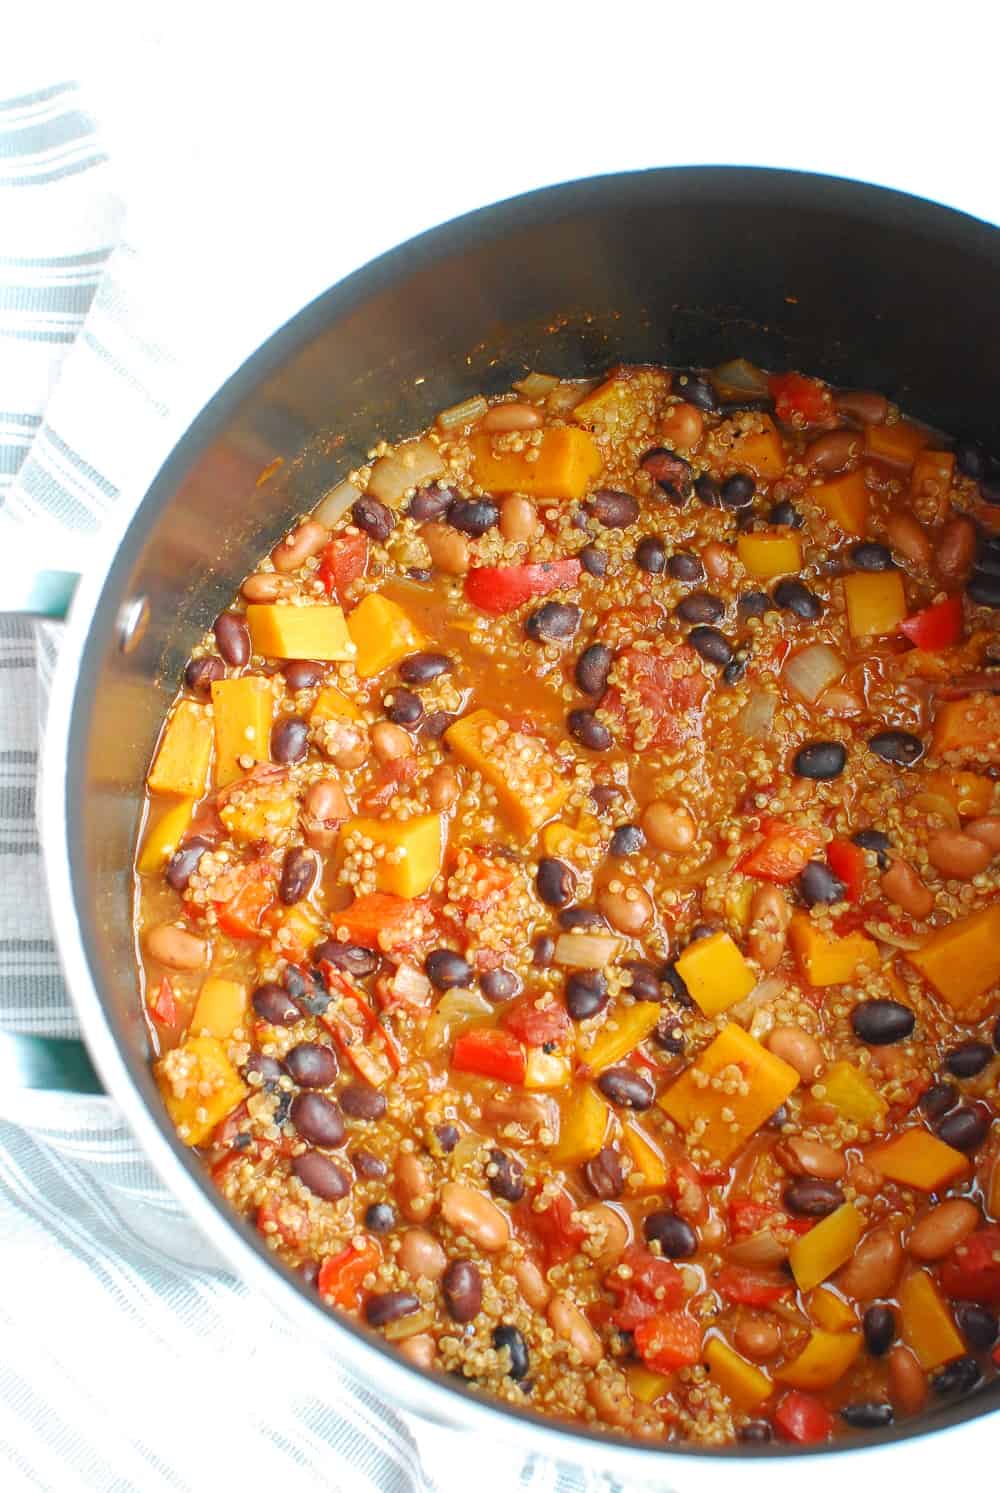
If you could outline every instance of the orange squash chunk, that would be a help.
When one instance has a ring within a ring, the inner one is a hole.
[[[788,1064],[768,1051],[737,1024],[731,1022],[657,1101],[669,1117],[689,1134],[690,1139],[720,1161],[726,1161],[764,1123],[798,1086],[799,1074]]]
[[[495,437],[486,431],[472,437],[473,473],[476,482],[485,490],[492,493],[518,492],[530,497],[579,501],[601,469],[602,459],[597,446],[588,432],[582,429],[557,427],[544,431],[540,444],[521,451],[494,450]],[[529,461],[528,456],[536,453],[537,459]]]
[[[869,1150],[866,1156],[867,1163],[883,1175],[903,1185],[930,1192],[936,1191],[967,1171],[969,1164],[964,1155],[921,1127],[914,1127],[904,1131],[892,1139]]]
[[[748,434],[735,441],[731,449],[733,461],[736,465],[749,467],[756,475],[765,478],[776,478],[784,474],[786,457],[781,437],[769,416],[761,415],[763,427],[762,432]]]
[[[1000,695],[978,694],[959,700],[940,703],[936,712],[932,741],[932,752],[939,757],[946,754],[973,767],[1000,763]]]
[[[869,509],[869,500],[863,471],[856,470],[807,490],[805,496],[817,502],[831,520],[846,533],[860,537],[865,534]]]
[[[894,424],[870,424],[865,426],[865,445],[867,454],[892,464],[907,467],[912,466],[919,452],[929,444],[929,436],[908,422],[901,420]]]
[[[961,1018],[976,1020],[981,1013],[981,999],[1000,979],[1000,902],[994,904],[931,933],[920,949],[906,952],[905,956]]]

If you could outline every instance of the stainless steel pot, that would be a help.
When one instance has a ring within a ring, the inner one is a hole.
[[[994,390],[995,349],[1000,339],[1000,230],[935,205],[855,183],[793,173],[701,167],[621,175],[550,188],[464,217],[391,252],[319,297],[246,362],[185,434],[101,564],[82,581],[72,609],[51,705],[43,771],[44,841],[54,919],[67,978],[94,1063],[166,1184],[234,1270],[277,1303],[305,1332],[323,1334],[349,1372],[416,1416],[575,1463],[616,1469],[631,1485],[712,1488],[752,1462],[772,1489],[781,1478],[833,1484],[858,1461],[877,1458],[881,1475],[927,1475],[929,1457],[975,1457],[995,1429],[1000,1385],[957,1407],[933,1410],[921,1424],[859,1438],[855,1447],[806,1455],[784,1447],[715,1452],[630,1446],[485,1402],[451,1381],[413,1371],[359,1328],[330,1318],[225,1207],[166,1119],[149,1071],[146,1033],[137,998],[128,885],[145,768],[187,652],[264,550],[362,455],[374,436],[398,437],[466,395],[500,390],[530,367],[558,373],[598,372],[618,358],[707,365],[739,353],[770,367],[801,367],[837,382],[883,389],[917,415],[1000,449],[1000,405]],[[57,610],[73,582],[23,573],[21,601],[36,613]]]

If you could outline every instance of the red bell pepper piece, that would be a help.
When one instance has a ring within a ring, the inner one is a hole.
[[[294,1250],[304,1247],[309,1235],[309,1219],[305,1209],[287,1200],[281,1201],[269,1199],[258,1207],[256,1218],[256,1228],[267,1237],[278,1237],[286,1247]]]
[[[512,1033],[494,1028],[481,1028],[462,1033],[455,1041],[452,1056],[452,1066],[455,1070],[493,1078],[509,1084],[523,1083],[526,1070],[526,1059],[522,1044]]]
[[[320,1269],[317,1284],[319,1293],[324,1300],[346,1311],[358,1311],[364,1298],[363,1279],[367,1274],[376,1270],[381,1262],[381,1251],[375,1240],[364,1235],[360,1246],[353,1242],[338,1254],[325,1259]]]
[[[768,1306],[788,1295],[793,1290],[793,1282],[768,1272],[730,1265],[717,1273],[713,1279],[714,1286],[727,1300],[750,1306]]]
[[[918,648],[929,651],[937,651],[958,642],[962,634],[963,614],[962,597],[957,592],[943,601],[915,613],[898,624],[898,630]]]
[[[551,562],[531,563],[500,567],[477,567],[468,572],[465,584],[465,595],[472,604],[493,615],[503,615],[514,610],[531,598],[545,595],[554,590],[571,587],[576,584],[582,569],[581,562],[575,557]]]
[[[775,404],[776,417],[784,423],[798,426],[819,424],[830,420],[834,413],[833,397],[828,387],[820,381],[795,372],[769,376],[768,387]]]
[[[656,1372],[669,1373],[678,1368],[695,1364],[701,1356],[702,1330],[701,1325],[684,1310],[660,1311],[640,1322],[634,1328],[635,1345],[645,1365]]]
[[[783,1397],[773,1415],[774,1424],[787,1438],[801,1444],[811,1444],[829,1439],[834,1429],[834,1420],[832,1414],[822,1402],[814,1396],[798,1390],[792,1390]]]
[[[513,1211],[519,1228],[537,1241],[544,1254],[546,1268],[562,1263],[572,1256],[587,1236],[586,1228],[572,1218],[576,1205],[565,1191],[559,1191],[543,1209],[537,1212],[528,1198],[516,1205]]]
[[[322,552],[317,573],[328,595],[336,596],[338,600],[343,601],[347,587],[366,572],[368,557],[368,540],[361,532],[354,534],[344,533],[331,540]]]
[[[401,1057],[392,1036],[380,1022],[373,1008],[363,994],[325,960],[319,964],[330,993],[337,1002],[319,1019],[334,1038],[341,1053],[367,1082],[378,1087],[400,1069]]]
[[[147,1007],[154,1020],[160,1025],[171,1026],[177,1022],[177,1005],[172,986],[168,978],[164,976],[161,981],[156,993],[150,996],[147,1002]]]
[[[644,712],[649,712],[653,733],[649,746],[674,749],[701,732],[700,708],[710,688],[709,681],[701,670],[697,654],[688,644],[681,644],[665,653],[654,653],[635,648],[625,648],[616,662],[615,672],[625,690],[638,696]],[[602,709],[621,720],[627,735],[631,733],[621,688],[613,686],[607,690],[601,702]]]
[[[230,936],[240,938],[263,937],[261,924],[265,914],[275,899],[273,884],[267,881],[248,881],[225,903],[216,903],[218,927]]]
[[[940,1284],[948,1295],[956,1299],[970,1301],[987,1306],[1000,1306],[1000,1226],[988,1226],[974,1232],[962,1242],[942,1261],[939,1271]]]
[[[729,1204],[728,1211],[730,1232],[735,1236],[747,1238],[777,1223],[776,1215],[781,1214],[781,1228],[797,1233],[808,1232],[815,1222],[811,1219],[788,1217],[778,1204],[767,1204],[744,1198],[735,1198]]]
[[[749,876],[778,883],[790,882],[799,874],[822,847],[822,840],[816,832],[805,827],[793,826],[776,820],[766,829],[764,841],[747,853],[737,864],[736,869]]]
[[[831,842],[827,849],[827,860],[830,868],[845,886],[845,900],[851,903],[860,903],[863,897],[867,871],[864,849],[850,841],[837,839]]]
[[[612,1320],[620,1329],[632,1331],[641,1322],[663,1311],[669,1311],[682,1306],[685,1296],[683,1280],[677,1267],[672,1263],[654,1255],[639,1246],[632,1245],[626,1250],[621,1262],[630,1268],[631,1273],[626,1279],[619,1275],[616,1268],[605,1277],[604,1284],[610,1292],[620,1298],[619,1304],[610,1316]]]
[[[568,1038],[572,1030],[572,1024],[565,1006],[554,1004],[538,1007],[532,997],[508,1009],[502,1017],[504,1028],[529,1047],[541,1047],[548,1043],[559,1043]]]

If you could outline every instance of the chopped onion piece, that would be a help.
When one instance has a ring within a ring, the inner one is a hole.
[[[332,528],[362,495],[361,489],[351,482],[345,479],[332,488],[320,502],[312,514],[313,520]]]
[[[755,688],[751,692],[746,703],[735,722],[736,727],[747,739],[762,739],[769,736],[778,699],[771,691]]]
[[[760,1267],[779,1266],[787,1257],[787,1250],[769,1230],[763,1230],[749,1238],[729,1246],[726,1252],[727,1259],[734,1264],[750,1267]]]
[[[436,1320],[436,1313],[430,1308],[425,1308],[386,1324],[382,1333],[387,1341],[402,1341],[426,1330],[433,1326]]]
[[[525,378],[514,383],[512,387],[516,392],[529,399],[539,399],[547,397],[559,384],[559,380],[556,376],[546,375],[536,372],[530,372]]]
[[[486,399],[480,395],[476,395],[439,413],[436,423],[441,431],[450,431],[471,424],[480,419],[486,414],[488,407]]]
[[[725,363],[713,370],[710,376],[716,391],[722,399],[738,400],[744,398],[755,398],[767,397],[769,393],[767,376],[754,365],[741,357]]]
[[[446,467],[437,447],[427,438],[401,444],[391,455],[383,456],[375,462],[368,485],[368,492],[389,506],[398,505],[409,490],[442,475]]]
[[[450,1044],[456,1035],[469,1028],[486,1023],[493,1015],[493,1008],[485,997],[474,991],[458,987],[447,992],[440,999],[424,1030],[424,1048],[426,1053],[433,1053]]]
[[[846,660],[835,649],[824,643],[814,643],[792,655],[784,667],[783,676],[789,687],[808,703],[814,703],[826,688],[842,678],[847,668]]]
[[[566,415],[574,409],[591,390],[597,387],[599,380],[585,380],[587,381],[561,382],[547,395],[546,405],[547,411],[554,416]]]
[[[401,963],[392,978],[391,985],[394,996],[405,1004],[420,1007],[426,1003],[431,994],[431,982],[425,974],[414,966],[406,963]]]
[[[901,934],[887,924],[872,921],[864,924],[865,929],[875,940],[892,948],[907,951],[913,951],[922,947],[925,941],[922,937]]]
[[[728,1018],[744,1025],[758,1008],[782,994],[786,988],[786,981],[783,976],[772,974],[762,979],[747,996],[729,1009]]]
[[[621,946],[621,940],[615,937],[597,934],[575,933],[564,933],[557,939],[554,956],[555,963],[569,968],[588,969],[602,969],[614,960]]]

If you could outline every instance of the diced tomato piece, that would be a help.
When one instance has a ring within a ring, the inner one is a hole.
[[[379,767],[375,785],[364,793],[359,800],[359,808],[367,813],[383,807],[397,794],[400,784],[408,781],[414,777],[419,769],[417,758],[412,756],[393,759],[384,763]]]
[[[945,600],[915,613],[898,624],[898,630],[918,648],[931,651],[943,649],[959,641],[962,635],[963,609],[961,593],[956,593]]]
[[[827,848],[827,860],[830,868],[845,886],[845,900],[857,904],[862,900],[867,876],[867,867],[864,849],[848,840],[837,839],[831,842]]]
[[[365,573],[368,559],[368,541],[365,534],[359,533],[342,533],[330,541],[322,552],[317,573],[329,596],[336,596],[342,603],[348,586]]]
[[[801,1444],[817,1443],[829,1439],[834,1429],[833,1415],[817,1397],[798,1390],[792,1390],[784,1396],[774,1412],[773,1421],[778,1430],[789,1439]]]
[[[541,1047],[548,1043],[561,1043],[570,1036],[572,1025],[566,1008],[555,1002],[539,1007],[532,997],[509,1008],[502,1016],[504,1027],[526,1045],[532,1047]]]
[[[697,1363],[701,1355],[702,1331],[701,1325],[684,1310],[660,1312],[638,1323],[634,1330],[635,1345],[645,1365],[658,1372],[669,1373],[679,1368]]]
[[[781,1213],[781,1227],[796,1233],[806,1233],[813,1226],[814,1219],[788,1217],[778,1204],[766,1204],[743,1198],[735,1198],[729,1202],[728,1211],[730,1232],[735,1237],[748,1237],[777,1224],[777,1215]]]
[[[682,1277],[674,1264],[634,1244],[625,1251],[622,1261],[632,1273],[624,1279],[614,1270],[605,1277],[604,1284],[610,1292],[620,1298],[619,1303],[611,1315],[612,1321],[623,1330],[633,1330],[639,1323],[660,1312],[673,1310],[683,1303],[685,1295]]]
[[[391,894],[375,892],[359,897],[346,909],[333,913],[331,920],[337,929],[347,929],[348,941],[372,948],[381,948],[380,935],[397,928],[412,915],[414,904],[408,900]]]
[[[278,1237],[285,1246],[294,1250],[302,1248],[308,1239],[309,1229],[308,1215],[305,1209],[287,1200],[269,1199],[258,1207],[256,1218],[256,1228],[267,1237]]]
[[[498,567],[476,567],[468,572],[465,583],[465,596],[472,604],[493,615],[503,615],[516,609],[529,599],[547,594],[555,590],[575,586],[583,567],[578,559],[569,558],[557,561]]]
[[[249,880],[226,902],[216,903],[218,928],[233,937],[246,938],[263,936],[261,925],[265,915],[275,899],[275,890],[272,881]]]
[[[155,993],[151,993],[147,1001],[147,1008],[153,1018],[159,1025],[172,1026],[177,1022],[177,1005],[172,986],[169,979],[164,975]]]
[[[499,862],[473,850],[462,852],[461,865],[450,875],[447,890],[447,903],[457,910],[447,915],[450,920],[463,935],[470,917],[485,918],[496,910],[510,891],[515,876],[509,863]]]
[[[730,1265],[725,1267],[714,1276],[713,1283],[716,1288],[727,1300],[751,1306],[768,1306],[791,1293],[793,1286],[793,1281],[768,1272]]]
[[[764,840],[737,863],[736,869],[749,876],[778,883],[790,882],[799,874],[822,847],[822,839],[817,832],[808,828],[776,822],[768,828]]]
[[[523,1083],[526,1069],[526,1059],[522,1043],[510,1032],[495,1028],[482,1028],[462,1033],[455,1041],[452,1056],[452,1066],[455,1070],[493,1078],[509,1084]]]
[[[516,1222],[521,1230],[537,1241],[543,1253],[546,1268],[562,1263],[575,1254],[587,1235],[586,1228],[571,1217],[576,1206],[566,1191],[559,1191],[542,1211],[535,1211],[530,1200],[526,1199],[516,1205],[513,1211]]]
[[[325,960],[320,963],[328,989],[336,1002],[319,1019],[332,1035],[341,1053],[367,1082],[378,1088],[400,1069],[401,1055],[389,1031],[383,1026],[367,998]]]
[[[948,1295],[955,1299],[971,1301],[987,1306],[1000,1306],[1000,1226],[989,1226],[978,1230],[966,1238],[942,1261],[939,1272],[940,1283]]]
[[[365,1294],[362,1282],[367,1274],[376,1270],[381,1262],[381,1250],[374,1239],[365,1235],[360,1246],[353,1242],[339,1253],[324,1260],[319,1272],[317,1284],[319,1293],[328,1303],[347,1311],[356,1311],[360,1308]]]
[[[621,685],[602,699],[602,707],[628,720],[627,696],[634,691],[640,707],[650,715],[653,729],[652,747],[674,747],[699,734],[701,725],[699,709],[710,687],[708,680],[701,671],[697,654],[686,644],[681,644],[668,653],[656,653],[630,648],[625,650],[616,662],[615,671]]]
[[[665,1190],[669,1198],[676,1204],[685,1203],[680,1211],[693,1222],[703,1223],[708,1215],[708,1204],[704,1197],[703,1180],[697,1168],[687,1160],[672,1160],[668,1172]],[[695,1207],[695,1200],[700,1197],[701,1201]]]
[[[775,412],[778,419],[784,423],[799,426],[819,424],[830,420],[834,413],[833,397],[828,387],[820,381],[795,372],[771,376],[768,380],[769,391],[775,403]]]

